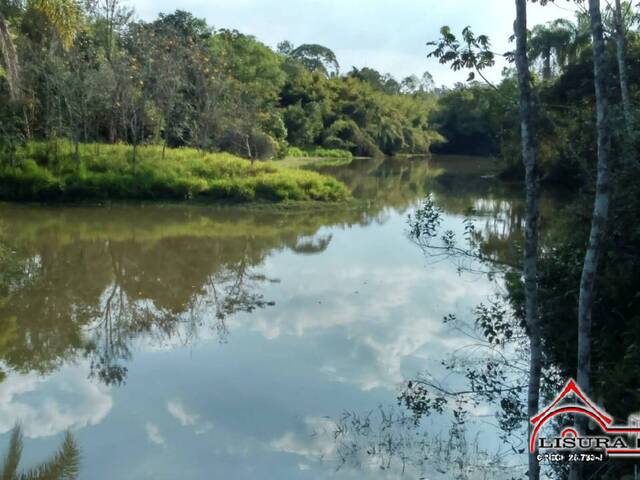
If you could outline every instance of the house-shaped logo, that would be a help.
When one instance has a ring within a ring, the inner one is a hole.
[[[603,409],[598,407],[580,388],[574,380],[570,379],[552,403],[530,420],[532,424],[529,448],[532,454],[537,450],[600,450],[610,456],[640,456],[640,445],[637,438],[640,433],[640,426],[615,425],[611,416]],[[595,429],[600,431],[592,435],[580,437],[576,429],[572,428],[564,428],[559,437],[547,438],[540,437],[541,428],[557,415],[573,414],[574,416],[584,416],[597,425]]]

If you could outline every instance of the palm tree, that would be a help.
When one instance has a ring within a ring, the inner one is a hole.
[[[562,66],[567,57],[567,45],[571,44],[572,36],[572,32],[561,22],[552,22],[542,25],[537,25],[533,28],[529,42],[529,52],[530,58],[534,61],[538,59],[542,61],[542,76],[545,81],[550,79],[552,75],[552,61],[555,59],[557,65]]]
[[[0,8],[0,52],[2,56],[2,62],[0,66],[4,71],[4,76],[8,83],[11,99],[19,98],[20,67],[19,61],[10,27],[10,20],[18,14],[34,10],[42,14],[53,27],[64,48],[69,48],[79,28],[81,20],[81,8],[76,0],[17,0],[12,2],[5,2]]]
[[[13,430],[10,441],[9,448],[0,472],[0,480],[74,480],[78,477],[79,471],[80,457],[79,450],[71,434],[67,432],[63,442],[57,453],[49,460],[34,468],[24,473],[18,473],[18,469],[23,449],[23,438],[20,426],[16,425]]]
[[[562,68],[574,63],[583,51],[590,47],[590,30],[588,17],[578,12],[576,23],[566,19],[558,19],[552,22],[552,26],[559,32],[563,30],[563,34],[558,33],[558,37],[564,37],[565,42],[561,43],[555,45],[555,49],[556,61],[559,67]]]
[[[608,5],[605,11],[604,24],[606,30],[610,31],[616,43],[616,56],[618,67],[619,82],[626,127],[628,136],[627,143],[634,136],[633,119],[633,110],[628,78],[626,62],[627,38],[628,33],[633,26],[640,21],[640,15],[634,12],[632,4],[629,2],[619,0],[615,0],[615,6]]]

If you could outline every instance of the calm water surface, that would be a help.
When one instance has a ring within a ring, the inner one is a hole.
[[[398,471],[340,466],[332,423],[345,411],[366,412],[394,404],[404,380],[427,368],[437,372],[442,358],[470,341],[441,322],[448,313],[470,318],[472,308],[494,292],[497,285],[483,277],[459,275],[453,263],[429,263],[406,235],[406,217],[429,191],[446,213],[445,227],[459,229],[463,211],[472,205],[481,210],[480,223],[495,234],[496,248],[509,249],[520,214],[511,194],[478,174],[490,166],[481,160],[439,159],[432,161],[362,161],[328,170],[347,182],[364,204],[354,208],[305,211],[166,205],[91,207],[52,207],[0,205],[0,240],[5,252],[0,287],[0,451],[5,452],[11,428],[20,421],[25,435],[23,466],[29,466],[50,457],[70,429],[82,451],[81,479],[198,479],[397,478]],[[427,425],[435,432],[448,430],[447,421],[434,419]],[[484,446],[496,442],[495,433],[486,428]],[[429,478],[449,478],[446,472],[433,472]],[[432,179],[442,166],[447,170],[438,180]]]

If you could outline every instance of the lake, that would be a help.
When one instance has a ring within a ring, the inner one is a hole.
[[[473,308],[500,289],[500,279],[458,272],[455,262],[431,262],[407,236],[407,217],[429,192],[445,213],[443,226],[461,233],[466,208],[476,208],[475,222],[492,235],[492,247],[508,254],[517,242],[522,216],[518,191],[483,176],[492,172],[490,160],[437,156],[430,160],[355,160],[351,165],[322,168],[346,182],[361,202],[347,208],[216,207],[201,205],[132,205],[53,207],[0,204],[0,241],[5,250],[0,285],[0,451],[5,453],[14,423],[20,422],[25,437],[22,466],[28,467],[51,457],[69,429],[81,449],[81,479],[233,479],[398,478],[402,466],[399,460],[382,466],[360,451],[351,457],[334,433],[340,419],[392,410],[401,415],[397,398],[405,382],[423,370],[444,376],[441,360],[471,341],[441,320],[450,313],[471,320]],[[474,441],[489,451],[500,446],[495,431],[486,425],[475,428]],[[446,415],[426,420],[421,427],[445,438],[451,424]],[[434,465],[425,466],[430,478],[453,478],[445,462],[434,453]]]

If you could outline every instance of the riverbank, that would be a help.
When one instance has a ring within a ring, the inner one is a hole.
[[[162,146],[139,146],[135,153],[130,145],[82,144],[77,150],[68,142],[47,143],[33,142],[18,150],[14,162],[15,166],[0,167],[0,199],[16,201],[53,201],[72,202],[114,200],[221,200],[238,202],[261,201],[277,202],[288,201],[311,201],[336,202],[350,198],[350,193],[345,185],[332,177],[309,171],[279,165],[275,162],[251,162],[227,153],[204,153],[194,149],[166,149],[163,159]]]

